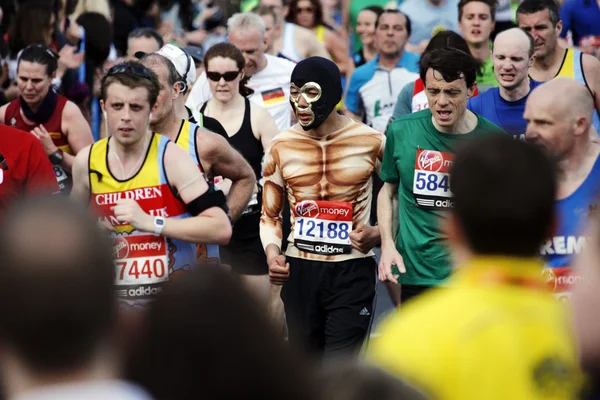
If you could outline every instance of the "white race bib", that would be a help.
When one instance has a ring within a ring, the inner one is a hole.
[[[352,250],[352,246],[350,240],[349,235],[352,230],[352,225],[353,209],[351,203],[345,202],[319,201],[308,200],[298,203],[294,209],[295,220],[294,229],[294,244],[299,250],[311,253],[326,255],[349,254]]]
[[[419,149],[418,148],[417,152],[413,185],[413,192],[416,203],[420,208],[435,209],[447,209],[453,207],[452,196],[450,189],[450,169],[453,163],[454,155],[450,153]]]
[[[169,280],[167,243],[165,238],[160,236],[145,234],[146,235],[117,236],[114,241],[115,271],[115,281],[118,297],[130,300],[150,299],[162,291],[162,285]]]

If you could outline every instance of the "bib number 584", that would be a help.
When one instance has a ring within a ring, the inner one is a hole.
[[[450,189],[449,177],[446,173],[440,179],[437,174],[432,173],[428,174],[424,172],[417,172],[415,183],[415,188],[419,190],[437,191],[438,188],[443,190],[444,192],[448,192]]]

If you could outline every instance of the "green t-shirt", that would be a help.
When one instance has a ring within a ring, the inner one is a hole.
[[[398,279],[401,284],[426,286],[439,284],[448,277],[451,269],[449,251],[444,245],[445,236],[441,232],[440,223],[446,212],[452,205],[448,172],[453,160],[453,150],[458,143],[478,135],[504,133],[502,129],[479,115],[476,129],[466,134],[449,134],[438,131],[433,125],[431,111],[427,109],[405,116],[393,122],[387,130],[387,139],[381,171],[381,177],[384,182],[398,185],[398,202],[399,232],[396,246],[404,261],[407,272]]]
[[[478,73],[476,77],[476,82],[478,85],[479,92],[482,93],[493,87],[498,87],[498,83],[494,73],[494,69],[493,65],[492,56],[490,56],[483,64],[481,69],[481,73]]]

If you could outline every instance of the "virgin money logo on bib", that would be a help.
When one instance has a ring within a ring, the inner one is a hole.
[[[113,254],[116,259],[122,259],[127,257],[129,253],[129,245],[126,239],[122,237],[119,237],[115,238],[114,243]]]
[[[295,206],[296,215],[301,217],[312,218],[316,217],[319,212],[319,207],[316,201],[308,200],[307,201],[303,201],[299,203]]]
[[[444,167],[449,168],[452,164],[452,159],[445,160],[442,152],[426,150],[420,151],[417,161],[417,166],[419,170],[438,172],[444,168]]]

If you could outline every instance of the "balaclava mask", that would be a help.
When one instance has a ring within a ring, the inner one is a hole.
[[[342,97],[341,75],[339,69],[336,64],[329,60],[321,57],[311,57],[299,62],[294,69],[291,76],[292,93],[297,90],[297,95],[290,95],[290,101],[296,115],[300,124],[305,131],[319,127],[329,116],[341,99]],[[313,115],[309,121],[303,121],[298,117],[298,113],[307,113]],[[301,96],[308,105],[305,109],[298,105]]]

